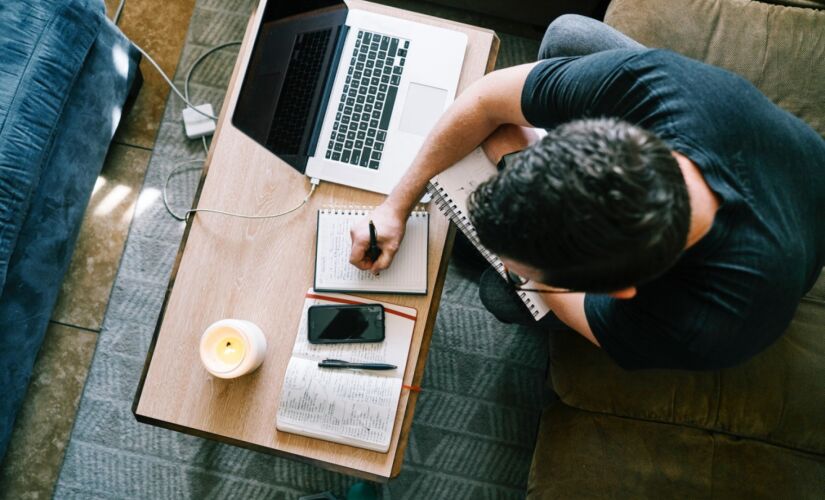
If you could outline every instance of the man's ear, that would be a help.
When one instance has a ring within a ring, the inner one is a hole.
[[[637,291],[636,287],[630,287],[618,290],[608,293],[608,295],[614,298],[621,299],[630,299],[636,296]]]

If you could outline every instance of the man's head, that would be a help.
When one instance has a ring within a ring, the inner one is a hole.
[[[651,280],[672,266],[685,248],[691,214],[687,188],[676,160],[667,146],[653,134],[625,122],[612,119],[590,119],[573,121],[555,128],[545,137],[517,155],[506,169],[481,185],[471,194],[468,212],[482,243],[495,253],[539,271],[542,282],[553,286],[583,291],[608,292],[625,289]]]

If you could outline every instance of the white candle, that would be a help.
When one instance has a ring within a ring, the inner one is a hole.
[[[220,378],[235,378],[251,372],[259,367],[265,356],[267,344],[263,333],[259,327],[250,321],[235,319],[225,319],[216,322],[209,326],[201,336],[200,345],[200,357],[205,368],[213,375]]]

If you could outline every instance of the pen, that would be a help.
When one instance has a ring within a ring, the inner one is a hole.
[[[377,370],[392,370],[397,368],[397,366],[384,363],[353,363],[342,360],[332,359],[325,359],[317,364],[319,367],[330,368],[345,368],[354,369]]]
[[[377,243],[377,238],[375,226],[372,220],[369,221],[370,242],[367,254],[371,261],[375,262],[381,253],[381,251]]]

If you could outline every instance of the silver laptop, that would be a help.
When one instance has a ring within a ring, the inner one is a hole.
[[[381,193],[389,193],[412,161],[427,134],[454,98],[467,44],[466,34],[348,7],[341,1],[303,1],[263,0],[255,44],[233,117],[235,126],[300,172],[324,180]]]

